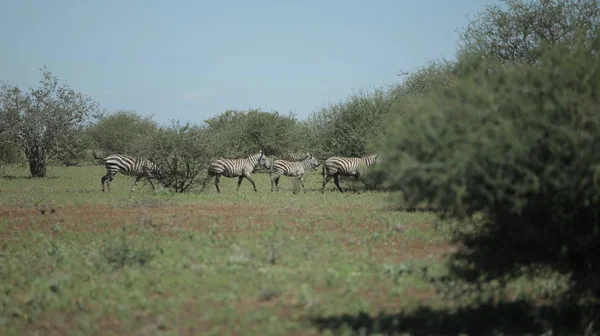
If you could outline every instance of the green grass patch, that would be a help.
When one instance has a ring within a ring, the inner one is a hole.
[[[389,209],[389,194],[373,192],[340,194],[331,184],[323,195],[320,191],[321,176],[314,172],[307,179],[307,192],[293,195],[291,181],[282,178],[279,193],[271,191],[267,174],[254,174],[259,192],[254,193],[250,184],[244,180],[239,193],[235,193],[236,179],[221,179],[222,193],[218,195],[211,184],[204,193],[180,194],[153,192],[148,184],[130,192],[133,178],[116,175],[111,192],[100,193],[100,177],[105,173],[103,166],[50,168],[48,179],[26,179],[26,170],[9,166],[0,186],[1,215],[0,220],[0,326],[5,336],[32,333],[91,334],[214,334],[277,335],[291,333],[306,334],[360,332],[361,325],[371,331],[406,330],[381,317],[379,326],[358,323],[362,317],[415,312],[423,308],[447,309],[480,301],[500,290],[493,287],[483,290],[452,281],[442,253],[451,251],[446,231],[434,229],[435,215],[427,212],[401,212]],[[560,283],[523,277],[516,280],[510,290],[518,297],[532,297],[544,291],[554,293],[560,290]],[[320,318],[332,318],[338,316],[357,317],[337,323],[318,322]]]

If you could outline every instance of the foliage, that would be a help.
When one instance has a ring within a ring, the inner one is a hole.
[[[169,127],[159,129],[150,143],[149,149],[147,149],[148,156],[162,168],[163,184],[171,188],[176,192],[185,192],[194,186],[199,180],[200,176],[206,169],[211,159],[219,154],[223,144],[216,142],[211,136],[206,127],[197,126],[189,123],[182,125],[177,121],[172,123]]]
[[[535,64],[516,67],[489,74],[487,63],[469,64],[471,68],[478,68],[451,85],[414,101],[412,111],[393,125],[393,135],[388,138],[384,163],[371,177],[391,189],[402,191],[407,202],[413,206],[421,202],[433,202],[449,210],[448,214],[458,219],[481,213],[487,218],[485,228],[462,239],[478,253],[469,255],[472,262],[482,262],[484,255],[495,256],[495,262],[476,264],[480,270],[490,268],[499,273],[515,270],[522,265],[545,263],[575,275],[586,276],[600,271],[600,260],[597,249],[600,233],[600,190],[598,184],[600,153],[596,149],[600,142],[600,116],[597,112],[600,107],[600,60],[597,53],[600,41],[598,35],[591,46],[589,40],[567,45],[556,44],[542,53]],[[458,62],[471,62],[473,58],[468,57]]]
[[[90,139],[92,148],[103,150],[107,155],[112,154],[118,154],[135,155],[143,149],[157,131],[158,127],[150,116],[143,116],[134,111],[126,110],[119,110],[110,114],[101,116],[97,122],[89,126],[86,130],[87,135]]]
[[[277,112],[266,112],[254,109],[247,110],[249,111],[228,110],[215,117],[205,120],[209,127],[211,134],[223,144],[223,151],[219,156],[234,158],[244,157],[263,149],[267,155],[274,155],[297,150],[302,148],[303,129],[298,127],[299,123],[293,115],[281,115]]]
[[[312,114],[306,123],[310,129],[309,148],[317,157],[324,158],[332,156],[361,156],[366,154],[368,144],[380,133],[390,116],[396,110],[392,109],[393,103],[389,91],[379,89],[370,94],[362,92],[349,96],[347,100],[331,104]]]
[[[2,132],[0,130],[0,164],[9,163],[9,164],[14,163],[18,163],[22,161],[22,152],[19,147],[12,143],[7,135],[1,134]]]
[[[396,98],[395,100],[400,102],[405,101],[409,98],[422,95],[438,88],[446,86],[450,84],[451,80],[457,76],[454,63],[446,61],[442,62],[438,61],[434,61],[425,66],[420,68],[416,71],[412,73],[402,73],[406,77],[403,82],[392,89],[392,93]]]
[[[469,50],[476,53],[485,58],[499,60],[503,63],[517,64],[522,62],[532,64],[537,62],[546,45],[560,43],[564,45],[570,45],[576,41],[581,31],[588,32],[597,31],[600,27],[600,3],[596,0],[545,0],[537,1],[515,0],[503,0],[504,6],[491,6],[477,16],[462,33],[462,51]],[[589,34],[585,36],[591,39],[593,35]]]
[[[31,177],[45,177],[47,162],[57,155],[76,151],[78,142],[76,138],[78,132],[96,109],[97,105],[88,97],[71,89],[65,84],[59,85],[57,77],[43,68],[39,87],[35,89],[31,88],[28,92],[24,92],[16,85],[6,82],[0,87],[0,132],[11,143],[19,147],[25,154],[29,163]]]

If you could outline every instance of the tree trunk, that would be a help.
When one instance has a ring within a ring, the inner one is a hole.
[[[46,176],[46,163],[44,158],[43,157],[31,156],[33,157],[28,157],[30,172],[31,176],[35,178],[42,178]]]

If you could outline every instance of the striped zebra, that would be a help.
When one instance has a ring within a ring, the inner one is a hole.
[[[280,159],[290,161],[300,161],[304,160],[307,156],[307,154],[305,153],[287,153],[282,155],[281,155]]]
[[[142,158],[138,158],[117,154],[113,154],[103,158],[99,158],[94,155],[95,158],[102,159],[104,162],[107,172],[108,173],[101,178],[102,189],[100,191],[105,192],[105,181],[108,187],[108,191],[110,192],[110,185],[114,177],[118,173],[128,176],[137,176],[131,190],[134,191],[136,186],[141,179],[145,177],[152,186],[153,189],[155,189],[152,179],[162,179],[161,169],[153,162],[147,159]]]
[[[353,176],[358,180],[361,175],[359,168],[373,165],[374,164],[379,161],[377,153],[362,157],[331,157],[326,160],[323,166],[323,181],[322,192],[324,192],[326,185],[333,176],[335,184],[340,192],[344,193],[339,183],[340,176]]]
[[[306,153],[301,161],[294,161],[294,162],[283,160],[275,160],[272,165],[270,170],[271,190],[272,192],[274,185],[279,192],[278,186],[279,180],[281,176],[296,177],[305,192],[304,183],[304,176],[308,168],[311,168],[315,171],[319,164],[318,160],[309,153]],[[293,192],[296,193],[297,189]]]
[[[266,169],[270,169],[270,164],[266,157],[261,149],[260,153],[256,154],[244,159],[227,159],[221,158],[213,161],[209,164],[207,177],[205,178],[202,189],[203,191],[207,182],[211,177],[215,177],[215,186],[218,192],[220,193],[219,183],[221,176],[231,178],[238,177],[238,182],[236,191],[238,191],[242,181],[245,178],[252,183],[255,193],[257,190],[255,183],[251,178],[251,174],[258,166],[262,166]]]

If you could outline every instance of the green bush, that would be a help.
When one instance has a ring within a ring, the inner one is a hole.
[[[113,113],[102,116],[98,122],[90,125],[86,130],[86,136],[90,146],[103,151],[105,155],[116,154],[136,155],[145,148],[149,141],[156,134],[158,127],[151,117],[142,116],[134,111],[124,110],[120,110]]]
[[[9,138],[5,136],[0,134],[0,164],[13,164],[22,162],[26,161],[23,153],[20,148],[11,142]]]
[[[476,17],[461,33],[461,49],[475,51],[481,56],[490,59],[494,59],[506,64],[518,64],[522,63],[535,64],[548,44],[557,44],[569,45],[575,43],[580,36],[578,31],[586,31],[591,32],[599,29],[600,17],[600,3],[596,0],[542,0],[538,1],[518,0],[502,0],[503,6],[497,5],[489,6]]]
[[[413,206],[423,202],[434,203],[448,210],[451,217],[462,218],[480,213],[488,219],[482,231],[464,239],[468,246],[481,248],[495,257],[493,262],[482,263],[478,266],[503,272],[525,264],[546,263],[567,271],[582,274],[600,271],[600,255],[598,251],[600,232],[600,104],[600,60],[598,54],[598,33],[594,39],[566,45],[556,43],[541,54],[537,62],[490,73],[489,68],[496,68],[469,53],[460,58],[457,67],[465,75],[448,86],[412,101],[412,109],[390,127],[390,134],[384,142],[383,161],[369,178],[387,189],[402,190],[404,201]]]
[[[216,141],[211,135],[206,127],[199,126],[188,123],[181,125],[178,121],[173,123],[168,127],[160,128],[154,137],[149,143],[148,149],[144,152],[145,156],[149,157],[162,168],[162,184],[170,188],[176,192],[184,192],[189,190],[194,187],[203,175],[212,157],[216,157],[222,148],[223,144]]]
[[[269,156],[282,154],[299,150],[305,147],[305,130],[293,115],[281,115],[277,112],[266,112],[254,109],[246,111],[228,110],[217,116],[205,121],[212,136],[220,140],[222,152],[217,156],[231,158],[241,158],[255,153],[261,149]]]
[[[352,95],[346,100],[328,106],[312,114],[307,121],[307,126],[310,130],[309,149],[316,156],[323,159],[332,156],[361,156],[367,153],[367,146],[381,131],[392,113],[393,102],[389,91],[377,90],[371,94],[359,93]]]

